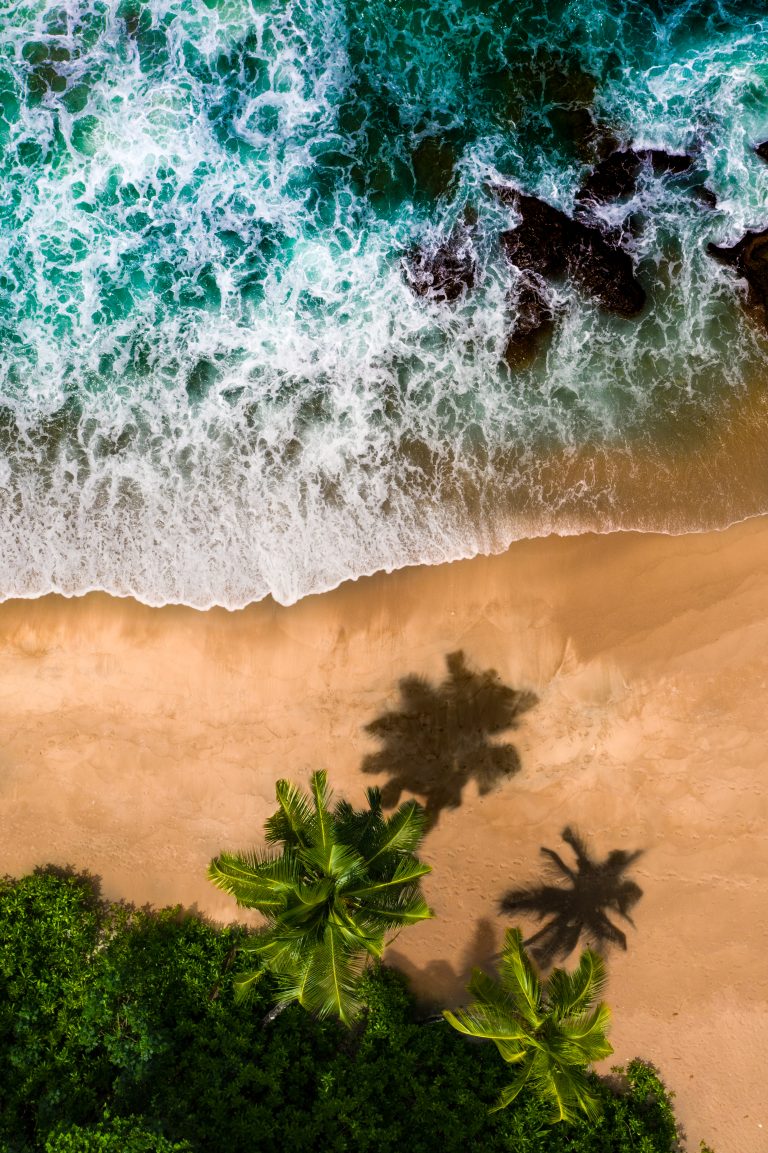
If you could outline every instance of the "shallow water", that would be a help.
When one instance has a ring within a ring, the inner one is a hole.
[[[0,587],[3,597],[103,588],[147,601],[238,606],[270,593],[284,603],[366,572],[502,549],[517,536],[637,527],[675,532],[719,526],[768,509],[768,413],[762,400],[768,338],[743,304],[744,284],[706,255],[706,242],[728,243],[768,222],[768,167],[752,150],[768,133],[768,21],[762,3],[542,0],[302,0],[102,2],[7,0],[0,11]],[[628,145],[690,152],[695,165],[684,177],[643,175],[634,196],[602,208],[603,224],[622,227],[650,302],[637,320],[609,317],[568,283],[559,283],[556,329],[529,369],[510,371],[502,357],[515,310],[508,297],[515,278],[497,238],[518,219],[489,193],[494,180],[513,184],[569,212],[606,136]],[[435,246],[466,220],[479,268],[476,288],[455,306],[416,298],[406,283],[401,260],[413,245]],[[704,184],[718,197],[716,209],[701,202]]]

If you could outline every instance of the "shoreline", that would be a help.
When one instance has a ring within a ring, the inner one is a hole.
[[[495,669],[505,684],[538,694],[517,731],[492,739],[512,742],[520,754],[521,770],[483,797],[470,781],[459,809],[444,808],[421,853],[434,866],[426,890],[438,918],[401,935],[388,952],[424,996],[457,1003],[469,965],[491,959],[511,918],[498,915],[503,892],[542,879],[542,845],[568,855],[559,836],[566,825],[577,826],[597,859],[615,849],[644,851],[628,873],[644,891],[627,925],[627,952],[614,947],[607,955],[616,1063],[637,1055],[653,1060],[674,1092],[691,1151],[703,1137],[720,1153],[748,1153],[768,1126],[761,1071],[768,1059],[768,978],[765,974],[768,788],[763,771],[768,648],[768,517],[750,517],[726,529],[678,535],[624,531],[516,541],[505,553],[363,577],[285,607],[267,599],[239,610],[151,606],[97,592],[75,600],[58,596],[0,603],[0,695],[6,716],[0,799],[1,871],[15,874],[52,860],[101,874],[106,895],[155,904],[183,903],[226,921],[238,911],[205,880],[205,866],[215,852],[259,844],[278,776],[304,782],[313,768],[326,767],[336,792],[358,801],[366,787],[387,779],[359,772],[364,758],[382,748],[364,726],[400,705],[399,679],[416,673],[435,686],[446,677],[445,655],[461,650],[472,670]]]

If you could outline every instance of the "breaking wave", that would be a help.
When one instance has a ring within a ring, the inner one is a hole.
[[[768,415],[762,399],[768,340],[743,305],[743,285],[706,254],[706,242],[727,243],[768,223],[768,167],[753,150],[768,134],[768,19],[741,0],[551,0],[254,0],[6,0],[0,22],[0,589],[3,597],[104,589],[152,603],[240,606],[270,594],[283,604],[376,570],[497,551],[523,536],[634,528],[672,532],[717,527],[768,509]],[[684,178],[644,171],[631,198],[599,207],[602,227],[621,231],[650,300],[637,320],[607,316],[569,284],[556,285],[557,318],[551,340],[526,369],[505,364],[513,275],[498,239],[517,219],[490,191],[495,181],[514,185],[572,213],[576,194],[608,136],[618,145],[690,154],[694,162]],[[403,258],[416,247],[434,251],[460,227],[467,230],[477,268],[474,290],[452,305],[416,296],[403,276]]]

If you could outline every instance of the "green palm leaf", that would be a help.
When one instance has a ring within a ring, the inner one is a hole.
[[[282,779],[276,783],[276,795],[279,806],[278,811],[266,821],[265,834],[268,843],[283,842],[287,845],[301,846],[307,843],[309,826],[313,815],[311,804],[302,791],[286,780]]]
[[[506,934],[502,958],[501,972],[503,984],[507,988],[519,1011],[534,1027],[541,1023],[541,986],[532,964],[524,948],[522,933],[517,929],[509,929]]]
[[[570,1121],[581,1112],[594,1119],[600,1112],[600,1102],[585,1072],[590,1063],[610,1055],[612,1048],[605,1035],[610,1015],[606,1004],[595,1004],[605,984],[604,967],[600,958],[586,950],[573,974],[555,969],[543,987],[525,951],[520,931],[513,929],[506,934],[498,981],[479,970],[474,970],[468,989],[476,999],[470,1007],[443,1014],[452,1026],[466,1035],[494,1041],[504,1061],[515,1067],[511,1082],[503,1090],[494,1109],[504,1108],[525,1089],[534,1093],[548,1104],[552,1121]]]
[[[404,803],[382,826],[380,840],[375,852],[368,858],[369,868],[382,856],[392,853],[414,853],[424,836],[425,820],[425,811],[415,800]]]
[[[310,787],[314,802],[315,810],[311,823],[313,845],[320,847],[325,847],[329,845],[331,839],[332,819],[329,811],[330,793],[327,784],[327,774],[322,769],[312,774]]]
[[[559,969],[555,969],[548,980],[547,991],[547,1000],[552,1009],[562,1014],[577,1012],[603,993],[607,982],[607,976],[603,959],[589,949],[582,953],[577,969],[572,973]]]
[[[235,1000],[241,1002],[246,1001],[252,997],[255,991],[255,987],[264,975],[264,969],[239,972],[235,974],[233,980],[233,984]]]
[[[512,1046],[513,1051],[517,1052],[517,1042],[529,1042],[531,1036],[512,1016],[491,1006],[477,1004],[468,1009],[458,1009],[455,1013],[446,1010],[442,1014],[454,1028],[466,1035],[476,1038],[493,1040],[494,1042]],[[525,1054],[525,1049],[520,1049],[521,1056]]]
[[[343,882],[365,874],[365,861],[355,849],[331,840],[300,851],[300,858],[307,867],[309,872],[319,874],[333,878],[338,882]]]
[[[347,896],[364,899],[382,895],[393,889],[414,883],[431,872],[431,866],[410,857],[399,860],[390,877],[378,879],[372,883],[356,886],[348,890]]]
[[[525,1054],[523,1063],[519,1069],[513,1073],[512,1079],[509,1084],[502,1089],[497,1104],[491,1108],[488,1112],[496,1112],[510,1105],[529,1083],[536,1064],[536,1053],[530,1052]]]
[[[565,1023],[567,1044],[575,1062],[577,1051],[583,1055],[583,1063],[588,1064],[611,1055],[613,1049],[605,1035],[610,1024],[611,1013],[607,1005],[601,1003],[594,1010],[575,1017],[568,1017]]]
[[[369,809],[358,811],[342,800],[333,809],[325,771],[312,774],[309,796],[285,780],[277,782],[278,811],[266,822],[266,841],[283,847],[271,855],[223,853],[209,865],[209,878],[242,905],[258,909],[266,918],[265,928],[252,937],[242,951],[256,964],[237,978],[244,997],[265,969],[276,978],[280,1004],[296,1001],[319,1015],[332,1014],[349,1024],[361,1007],[355,991],[367,959],[382,956],[387,935],[432,915],[420,890],[421,879],[431,870],[413,855],[423,834],[423,812],[417,802],[406,802],[387,821],[382,816],[380,791],[368,790]]]
[[[239,905],[258,909],[265,912],[282,908],[298,877],[297,865],[292,856],[278,858],[260,857],[256,854],[237,854],[223,853],[209,864],[208,878],[222,890],[235,897]]]

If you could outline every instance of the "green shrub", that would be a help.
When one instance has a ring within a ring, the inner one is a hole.
[[[126,1153],[188,1149],[196,1153],[401,1153],[465,1153],[468,1148],[498,1153],[671,1153],[675,1140],[674,1119],[666,1091],[652,1068],[634,1061],[622,1079],[593,1081],[605,1105],[601,1121],[548,1127],[542,1106],[525,1095],[503,1113],[488,1113],[509,1072],[492,1046],[473,1045],[441,1020],[420,1022],[403,978],[392,970],[369,971],[360,988],[366,1010],[361,1023],[351,1032],[333,1021],[318,1021],[296,1005],[264,1024],[274,993],[267,976],[248,1006],[234,1004],[231,961],[245,930],[217,927],[177,909],[152,910],[102,902],[92,879],[49,870],[0,885],[0,1149],[5,1153],[106,1153],[119,1148]]]
[[[192,1147],[186,1142],[178,1143],[169,1141],[146,1128],[141,1118],[107,1118],[93,1126],[74,1126],[64,1130],[59,1130],[47,1138],[44,1148],[45,1153],[191,1153]]]

